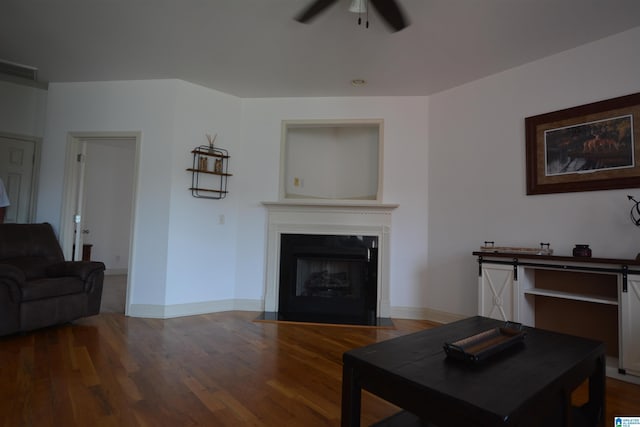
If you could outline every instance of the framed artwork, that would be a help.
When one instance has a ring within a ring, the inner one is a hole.
[[[629,95],[557,111],[525,118],[526,146],[526,175],[528,195],[615,189],[636,187],[640,186],[640,93]]]

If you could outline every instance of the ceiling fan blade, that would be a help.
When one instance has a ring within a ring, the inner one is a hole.
[[[295,20],[299,22],[306,23],[313,19],[317,15],[338,1],[339,0],[315,0],[304,10],[295,17]]]
[[[376,10],[394,31],[394,32],[402,30],[409,25],[408,21],[398,3],[394,0],[369,0]]]

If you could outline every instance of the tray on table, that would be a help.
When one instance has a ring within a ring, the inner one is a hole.
[[[522,328],[522,324],[511,322],[506,322],[504,327],[499,327],[487,330],[471,336],[449,343],[444,343],[444,349],[447,356],[448,357],[469,362],[480,362],[517,344],[523,341],[526,335]]]

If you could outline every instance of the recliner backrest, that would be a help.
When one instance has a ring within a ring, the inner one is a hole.
[[[27,280],[45,276],[45,270],[47,266],[64,261],[63,253],[51,225],[46,223],[38,224],[0,224],[0,263],[13,265],[24,271]]]

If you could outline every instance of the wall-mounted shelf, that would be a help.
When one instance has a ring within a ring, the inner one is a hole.
[[[227,150],[219,148],[213,148],[203,145],[192,150],[193,160],[192,167],[187,169],[192,175],[192,183],[189,189],[192,193],[192,197],[214,199],[218,200],[225,198],[228,193],[227,186],[228,177],[233,175],[228,172],[229,155]]]

